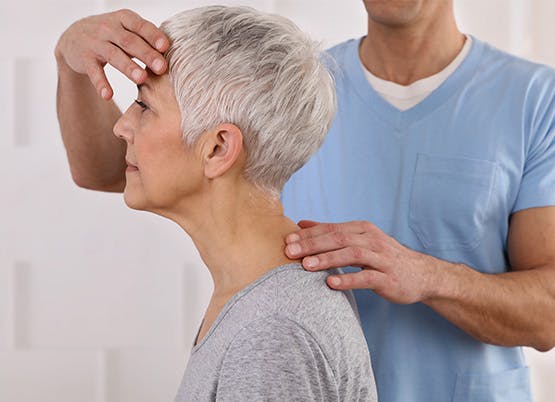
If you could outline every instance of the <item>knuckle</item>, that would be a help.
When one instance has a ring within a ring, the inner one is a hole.
[[[153,51],[146,54],[148,55],[145,56],[145,60],[143,60],[144,62],[150,66],[152,66],[155,60],[156,60],[159,58],[159,54],[156,52]]]
[[[124,68],[125,71],[124,72],[128,77],[132,77],[132,73],[133,73],[135,69],[135,65],[132,63],[127,63],[125,67]]]
[[[117,57],[118,53],[118,48],[115,46],[110,46],[106,49],[105,54],[105,60],[109,63],[113,65]]]
[[[384,251],[387,247],[387,242],[383,239],[375,239],[374,242],[374,247],[376,250],[377,251]]]
[[[336,244],[337,245],[341,246],[345,246],[346,244],[346,236],[344,233],[340,232],[332,232],[331,236],[333,240]]]
[[[373,280],[373,276],[374,278],[373,272],[370,270],[362,270],[360,273],[360,275],[363,280],[365,284],[370,284]]]
[[[300,242],[299,243],[303,251],[307,251],[314,250],[315,248],[315,244],[314,240],[310,239],[306,239]]]
[[[115,14],[120,16],[121,17],[130,17],[134,15],[133,11],[130,11],[132,10],[126,8],[122,8],[114,12]]]
[[[147,51],[142,51],[136,55],[134,56],[142,62],[147,66],[151,68],[153,67],[154,62],[157,58],[157,54],[155,52]]]
[[[362,233],[361,236],[363,241],[366,246],[367,247],[372,250],[373,249],[372,245],[373,245],[374,238],[370,234],[366,233]]]
[[[351,286],[353,281],[352,282],[352,277],[349,275],[342,275],[341,278],[341,285],[344,287],[349,287]]]
[[[328,268],[334,265],[334,264],[337,260],[337,256],[332,252],[328,252],[328,253],[319,254],[318,257],[319,263],[319,267],[322,268]]]
[[[361,225],[363,229],[364,232],[370,232],[374,231],[375,227],[375,225],[367,221],[361,221]]]
[[[339,230],[339,225],[336,223],[330,223],[326,225],[326,231],[329,233],[338,232]]]
[[[145,20],[141,18],[137,18],[132,24],[132,29],[136,32],[141,32],[145,29],[146,25],[146,21]]]
[[[351,256],[354,260],[358,260],[362,258],[363,254],[363,250],[359,247],[350,247],[349,250],[350,254],[351,252]]]
[[[329,260],[329,255],[328,255],[325,253],[323,254],[318,255],[318,267],[320,268],[324,268],[328,266]]]
[[[96,28],[96,32],[98,36],[102,36],[101,37],[106,35],[112,31],[112,27],[107,21],[103,20],[99,22]]]
[[[385,289],[384,284],[376,280],[377,279],[376,275],[373,271],[369,270],[365,270],[360,273],[365,275],[363,275],[364,286],[378,292],[383,292]]]
[[[372,247],[376,252],[380,252],[384,250],[385,246],[385,242],[381,239],[379,238],[376,238],[372,239]]]
[[[135,36],[134,35],[130,33],[126,33],[121,36],[120,42],[121,46],[125,49],[129,49],[133,44],[135,40]]]

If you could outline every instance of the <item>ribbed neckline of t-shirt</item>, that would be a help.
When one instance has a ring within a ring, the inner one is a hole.
[[[362,65],[365,76],[370,85],[387,101],[400,110],[406,110],[414,106],[424,99],[443,83],[459,66],[468,54],[472,45],[472,38],[466,34],[466,39],[461,49],[454,59],[444,68],[437,73],[414,82],[409,85],[403,85],[390,81],[385,80],[376,76]]]
[[[350,85],[347,91],[353,91],[368,105],[369,109],[374,111],[381,120],[388,123],[396,131],[400,131],[414,123],[426,117],[451,97],[463,89],[464,85],[471,81],[479,66],[485,47],[483,43],[471,36],[472,42],[469,52],[459,66],[430,95],[414,106],[404,111],[398,109],[385,100],[367,81],[359,55],[359,48],[361,41],[364,37],[347,42],[342,50],[337,55],[339,65],[344,64],[346,71],[345,76]]]
[[[300,262],[296,262],[279,266],[269,271],[257,279],[235,294],[224,306],[206,334],[200,342],[194,345],[191,351],[191,355],[199,350],[206,342],[210,338],[212,334],[223,320],[227,314],[239,300],[258,286],[277,274],[289,270],[304,270]],[[201,323],[194,342],[198,339],[198,334],[203,323]]]

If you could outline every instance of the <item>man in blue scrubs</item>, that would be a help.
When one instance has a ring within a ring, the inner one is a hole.
[[[519,344],[542,350],[552,349],[555,339],[555,71],[508,55],[457,30],[451,0],[366,1],[368,36],[341,44],[330,50],[337,62],[335,69],[339,107],[336,120],[321,151],[288,182],[282,198],[291,218],[314,220],[300,222],[302,230],[288,237],[287,255],[302,258],[306,269],[319,270],[337,266],[357,266],[361,271],[328,278],[329,286],[339,289],[359,289],[355,292],[362,323],[371,351],[380,400],[389,402],[468,401],[531,401],[527,368]],[[107,61],[137,83],[143,82],[146,73],[131,61],[129,55],[139,58],[156,73],[164,73],[166,65],[160,53],[167,49],[167,39],[152,25],[128,10],[83,19],[64,32],[56,49],[59,70],[58,115],[74,179],[79,186],[107,191],[121,191],[124,186],[124,149],[110,132],[120,112],[114,104],[99,98],[110,99],[113,92],[102,70]]]
[[[508,55],[457,30],[450,1],[366,1],[369,31],[367,37],[342,43],[329,51],[337,59],[336,77],[339,112],[322,148],[287,184],[282,197],[289,217],[337,224],[300,223],[305,229],[288,237],[287,255],[302,258],[306,269],[317,270],[350,265],[363,268],[360,272],[328,277],[328,284],[335,289],[358,289],[355,294],[373,362],[380,401],[531,401],[528,371],[519,344],[546,351],[555,345],[555,70]]]

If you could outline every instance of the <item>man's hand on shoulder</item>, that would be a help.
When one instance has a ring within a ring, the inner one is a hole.
[[[337,275],[331,275],[326,281],[331,288],[340,290],[351,289],[370,289],[382,297],[392,302],[405,304],[419,302],[431,297],[441,278],[438,267],[443,262],[432,257],[412,250],[404,246],[372,224],[365,221],[357,221],[334,224],[309,221],[300,221],[301,230],[286,237],[286,254],[291,258],[303,258],[302,264],[309,272],[345,266],[354,266],[362,268],[360,272]]]
[[[445,318],[480,341],[501,346],[530,346],[542,351],[550,350],[555,344],[555,249],[553,241],[555,237],[555,207],[529,208],[516,213],[511,217],[508,245],[511,271],[495,274],[485,274],[465,265],[448,262],[407,248],[369,222],[362,221],[331,224],[303,221],[299,222],[300,230],[287,236],[285,253],[291,258],[303,258],[302,263],[306,270],[315,271],[344,266],[354,266],[362,268],[360,272],[329,276],[326,283],[334,289],[370,289],[385,299],[395,303],[408,303],[423,302]]]
[[[63,63],[76,73],[87,75],[94,86],[98,94],[108,101],[113,95],[113,90],[105,75],[104,68],[107,63],[111,65],[137,84],[143,83],[146,78],[146,71],[131,59],[136,58],[143,62],[149,69],[158,74],[163,74],[167,69],[167,64],[162,54],[169,46],[169,41],[165,34],[154,25],[131,10],[121,10],[113,12],[87,17],[74,23],[63,33],[58,42],[55,51],[56,58],[59,64]]]

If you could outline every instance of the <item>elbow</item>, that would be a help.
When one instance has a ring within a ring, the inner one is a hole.
[[[72,171],[71,174],[72,179],[75,185],[76,185],[81,188],[87,189],[91,189],[90,183],[81,176]]]
[[[547,352],[551,350],[555,347],[555,342],[552,340],[548,341],[539,342],[532,346],[534,349],[540,352]]]
[[[91,190],[97,190],[99,189],[97,183],[94,182],[91,178],[84,175],[74,169],[71,169],[71,176],[74,183],[76,185],[81,188]]]
[[[119,179],[107,182],[103,182],[88,175],[83,174],[74,169],[71,169],[71,176],[74,183],[80,188],[88,190],[100,191],[109,192],[115,192],[122,193],[125,187],[125,179]]]
[[[533,348],[540,352],[547,352],[555,348],[555,329],[551,330],[552,329],[543,331],[542,330],[542,334],[538,336],[535,343],[531,345]]]
[[[540,344],[533,346],[534,349],[540,352],[548,352],[553,349],[554,346],[552,342],[551,344]]]

